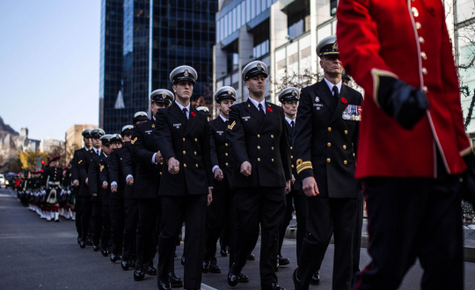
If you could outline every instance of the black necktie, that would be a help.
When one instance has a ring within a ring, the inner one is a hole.
[[[333,92],[334,97],[337,99],[339,99],[339,95],[338,88],[337,86],[333,86],[332,90]]]
[[[265,115],[262,104],[260,103],[259,102],[258,109],[259,113],[260,123],[262,123],[265,117]]]
[[[188,121],[187,114],[187,108],[183,108],[183,112],[185,116],[185,117]]]

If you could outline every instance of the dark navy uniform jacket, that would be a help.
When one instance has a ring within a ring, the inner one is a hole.
[[[219,115],[217,118],[209,122],[210,133],[210,137],[211,157],[212,168],[217,165],[223,172],[224,178],[220,181],[214,180],[214,191],[230,191],[230,184],[232,173],[233,164],[233,160],[231,154],[229,145],[226,139],[226,133],[227,125]]]

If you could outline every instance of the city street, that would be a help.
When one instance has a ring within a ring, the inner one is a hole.
[[[123,271],[120,266],[119,262],[111,263],[109,258],[105,258],[98,252],[94,252],[91,246],[81,250],[76,241],[75,222],[62,220],[60,223],[48,222],[40,219],[37,214],[22,206],[13,191],[0,188],[0,250],[1,264],[0,289],[156,289],[156,276],[146,276],[144,281],[138,282],[133,281],[133,270]],[[228,259],[221,257],[218,253],[218,264],[224,271],[220,274],[203,274],[203,282],[202,289],[260,289],[258,264],[259,248],[259,243],[254,251],[257,260],[248,262],[242,273],[249,275],[250,282],[246,284],[239,284],[233,288],[229,286],[226,281],[227,265]],[[295,243],[293,239],[285,239],[283,255],[291,259],[291,264],[280,268],[277,274],[279,278],[279,284],[288,290],[293,289],[292,278],[292,272],[296,266],[295,255]],[[330,245],[321,270],[321,284],[317,286],[311,286],[311,289],[320,290],[331,289],[331,281],[333,245]],[[422,271],[418,263],[411,270],[400,289],[418,289]],[[475,289],[475,263],[465,262],[465,289]],[[176,273],[179,277],[183,277],[183,267],[178,260],[184,247],[180,245],[177,249],[178,258],[175,259]],[[365,249],[361,249],[361,265],[365,265],[370,260]]]

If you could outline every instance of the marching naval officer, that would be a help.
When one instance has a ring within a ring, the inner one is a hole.
[[[297,124],[294,139],[294,155],[296,160],[298,179],[302,184],[302,189],[307,197],[307,217],[306,228],[307,234],[303,242],[297,269],[294,273],[294,283],[296,289],[307,289],[313,275],[320,268],[327,247],[333,233],[335,242],[333,281],[333,289],[350,289],[352,277],[352,249],[354,230],[356,221],[357,199],[359,184],[354,176],[359,123],[356,117],[362,101],[362,97],[360,93],[342,84],[341,78],[343,69],[339,57],[338,47],[335,35],[322,39],[317,46],[317,53],[320,57],[320,65],[324,72],[324,80],[302,89],[297,117]]]
[[[228,272],[228,285],[235,286],[239,281],[239,277],[249,255],[253,249],[257,238],[260,224],[261,228],[261,249],[260,266],[261,288],[265,290],[285,289],[278,285],[277,277],[275,273],[278,248],[279,227],[284,213],[285,205],[285,194],[290,191],[291,175],[290,155],[287,129],[283,109],[264,100],[265,82],[268,75],[267,66],[261,61],[252,61],[242,70],[242,76],[249,91],[249,98],[247,102],[233,105],[231,109],[228,128],[226,134],[234,161],[232,184],[235,191],[235,198],[237,237],[235,244],[234,264]]]
[[[184,289],[200,289],[201,285],[205,225],[207,204],[211,203],[212,195],[213,175],[211,169],[209,126],[206,115],[199,112],[191,106],[190,100],[193,92],[193,87],[198,76],[196,72],[192,67],[184,65],[176,68],[170,73],[170,79],[173,84],[173,89],[176,95],[176,99],[170,107],[161,110],[157,113],[156,122],[158,129],[154,131],[165,163],[163,169],[163,178],[160,184],[159,192],[163,217],[160,230],[159,243],[158,289],[170,289],[170,278],[168,274],[171,269],[169,261],[173,259],[177,237],[184,220],[187,236],[185,243],[185,254],[186,260],[184,272]]]

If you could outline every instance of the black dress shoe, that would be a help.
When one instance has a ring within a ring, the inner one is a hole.
[[[280,267],[279,261],[279,257],[277,257],[276,262],[275,272],[278,272],[279,270],[279,265]]]
[[[225,248],[221,248],[220,253],[222,257],[226,257],[228,255],[228,251],[226,246]]]
[[[237,274],[236,276],[231,270],[228,272],[228,276],[227,280],[229,285],[233,287],[237,285],[239,281],[238,278]]]
[[[145,273],[141,270],[143,269],[135,269],[134,272],[134,280],[137,281],[142,281],[144,279]]]
[[[156,276],[157,275],[157,271],[152,264],[149,264],[144,271],[147,274],[152,276]]]
[[[290,262],[291,261],[287,258],[280,256],[279,257],[279,264],[280,266],[284,265],[288,265]]]
[[[129,265],[128,261],[122,260],[121,261],[121,266],[124,271],[127,271],[129,269]]]
[[[102,248],[101,250],[101,254],[105,257],[107,257],[109,253],[107,250]]]
[[[209,267],[209,272],[212,273],[221,273],[221,269],[218,265],[214,264],[210,264]]]
[[[203,261],[202,273],[208,273],[208,271],[210,266],[210,262],[209,260],[207,261]]]
[[[83,239],[79,239],[79,244],[81,248],[85,248],[86,246],[86,244],[84,240]]]
[[[171,289],[170,282],[165,282],[159,281],[158,284],[158,289],[161,290],[169,290]]]
[[[130,268],[135,268],[135,260],[130,260],[129,263]]]
[[[118,255],[112,252],[110,254],[110,261],[114,263],[118,260]]]
[[[77,239],[77,243],[80,244],[80,242],[81,238],[79,236]]]
[[[185,258],[182,254],[181,261],[182,266],[186,265],[185,264]]]
[[[243,274],[244,273],[242,273],[238,275],[237,278],[239,283],[247,283],[249,282],[249,278],[248,276]]]
[[[286,290],[285,288],[281,287],[276,283],[271,283],[268,287],[262,288],[265,290]]]
[[[292,276],[294,287],[295,290],[303,290],[302,286],[301,285],[301,281],[298,279],[297,274],[298,269],[297,267],[294,271]]]
[[[93,245],[93,249],[95,252],[99,251],[100,248],[99,245]]]
[[[312,285],[319,285],[320,283],[320,275],[318,270],[314,275],[313,273],[310,283]]]
[[[247,259],[248,260],[255,260],[255,255],[254,254],[250,254]]]
[[[87,243],[85,243],[89,246],[92,246],[94,244],[92,240],[93,239],[88,238],[87,241]]]
[[[174,288],[179,288],[183,287],[183,283],[181,278],[177,277],[174,272],[170,272],[169,274],[171,287]]]

